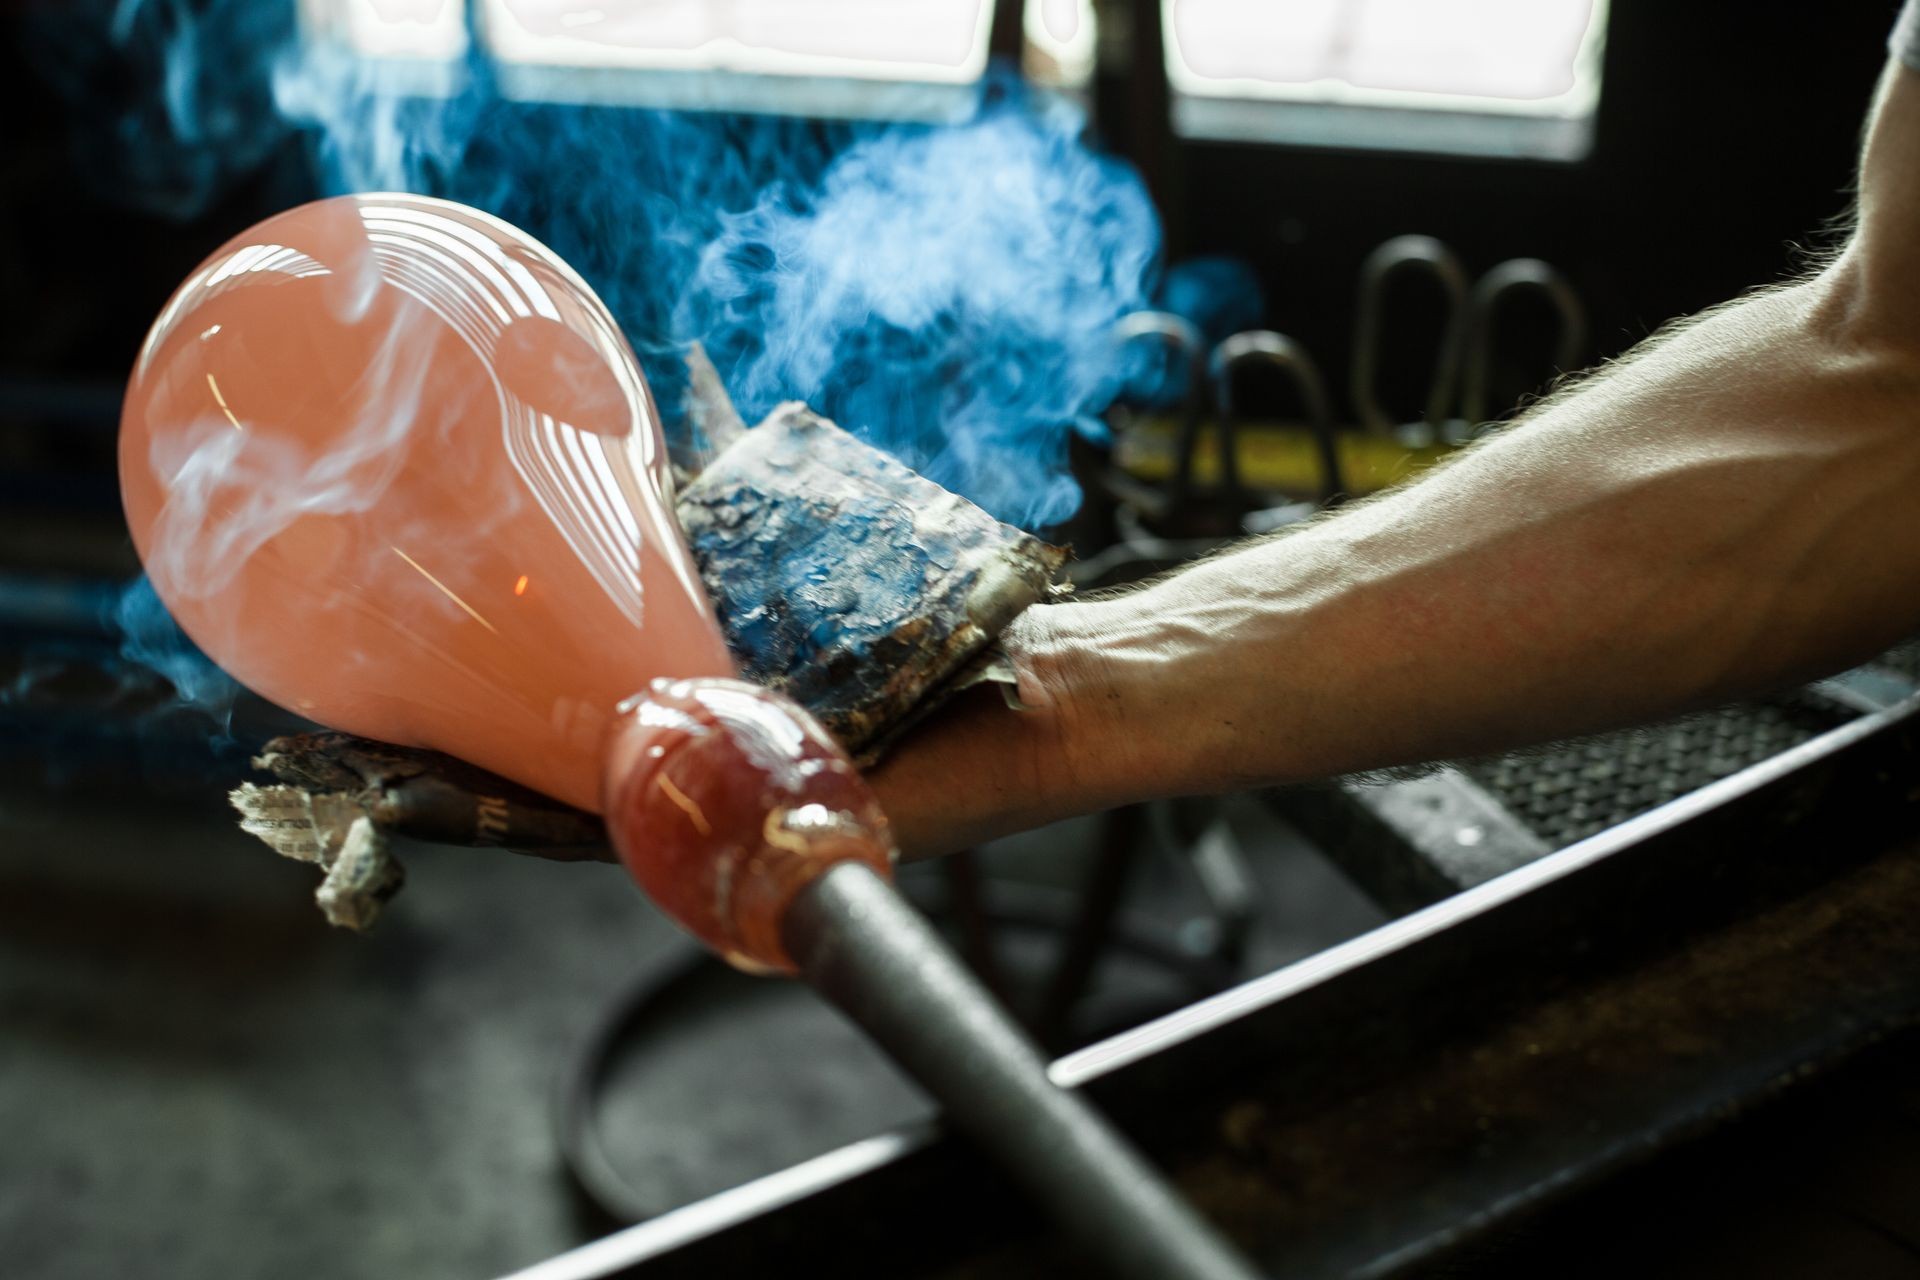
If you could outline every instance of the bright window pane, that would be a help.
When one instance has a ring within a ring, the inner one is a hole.
[[[302,19],[308,30],[338,42],[356,54],[380,58],[443,60],[459,57],[466,49],[465,0],[301,0]]]
[[[479,0],[489,44],[504,61],[567,66],[618,66],[910,80],[955,83],[976,80],[984,67],[990,6],[983,0],[569,0]]]
[[[1604,23],[1604,0],[1165,0],[1169,70],[1177,89],[1188,94],[1335,101],[1574,114],[1590,110],[1597,88],[1599,36]]]

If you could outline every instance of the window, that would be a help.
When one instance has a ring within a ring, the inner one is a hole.
[[[445,68],[468,48],[469,21],[495,60],[503,91],[520,99],[736,110],[799,115],[937,119],[966,111],[988,61],[994,0],[300,0],[306,30],[356,55],[397,66]],[[1093,73],[1094,45],[1092,0],[1003,0],[1024,5],[1022,66],[1035,84],[1070,92],[1084,88]],[[430,88],[418,77],[409,87]]]
[[[1175,127],[1185,136],[1575,160],[1589,152],[1598,97],[1607,0],[1163,0],[1169,82],[1175,92]]]
[[[620,66],[960,82],[977,78],[986,53],[982,30],[991,6],[980,0],[649,0],[644,3],[583,3],[579,0],[480,0],[490,44],[508,62]]]
[[[300,0],[300,16],[305,32],[337,43],[353,53],[370,57],[428,62],[443,62],[463,55],[467,46],[465,0]]]
[[[985,67],[991,6],[986,0],[525,0],[474,0],[505,91],[514,97],[836,117],[942,118],[966,108],[961,88],[976,83]]]

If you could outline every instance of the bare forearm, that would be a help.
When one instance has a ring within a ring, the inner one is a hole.
[[[1731,306],[1599,376],[1425,480],[1287,537],[1253,543],[1125,597],[1040,611],[1013,639],[1033,713],[976,704],[952,718],[878,779],[883,789],[924,785],[918,771],[990,748],[994,758],[968,780],[983,789],[925,822],[908,818],[907,843],[944,842],[1132,799],[1286,781],[1466,754],[1642,720],[1845,665],[1920,624],[1920,392],[1906,347],[1865,342],[1846,327],[1848,272],[1839,268],[1818,280]]]
[[[1824,282],[1763,296],[1724,311],[1580,390],[1421,484],[1288,539],[1251,546],[1109,607],[1095,625],[1138,641],[1101,644],[1110,680],[1144,724],[1175,718],[1178,706],[1214,708],[1214,724],[1157,763],[1162,772],[1193,762],[1174,790],[1289,778],[1473,752],[1624,723],[1811,674],[1867,655],[1920,621],[1920,525],[1913,496],[1920,473],[1920,423],[1904,357],[1844,344],[1822,328]]]
[[[1001,831],[1130,800],[1308,778],[1486,751],[1640,721],[1843,667],[1920,626],[1920,236],[1920,74],[1891,62],[1880,84],[1861,161],[1858,227],[1840,260],[1814,280],[1747,299],[1676,329],[1425,480],[1283,539],[1249,544],[1125,598],[1032,611],[1009,638],[1030,712],[975,697],[910,741],[874,778],[908,852],[935,853]]]

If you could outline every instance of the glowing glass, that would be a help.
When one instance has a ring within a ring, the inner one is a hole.
[[[691,929],[739,959],[782,964],[771,926],[741,917],[724,887],[757,884],[754,911],[770,910],[813,874],[810,849],[886,864],[885,824],[851,766],[801,711],[728,678],[734,668],[671,515],[671,479],[654,407],[635,358],[604,305],[559,257],[515,228],[470,208],[408,195],[362,195],[317,202],[271,218],[217,251],[170,299],[141,350],[124,406],[119,455],[123,497],[133,537],[157,592],[186,632],[231,674],[264,697],[325,724],[368,737],[445,751],[587,809],[620,798],[609,828],[635,876]],[[620,713],[620,702],[662,677],[696,678]],[[817,803],[850,818],[789,828],[789,816]]]

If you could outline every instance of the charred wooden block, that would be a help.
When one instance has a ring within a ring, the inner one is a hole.
[[[1047,596],[1067,554],[1005,524],[796,403],[781,406],[760,426],[739,436],[688,485],[677,501],[680,520],[729,642],[746,678],[779,690],[805,706],[856,756],[884,745],[885,736],[969,665],[1020,612]]]

